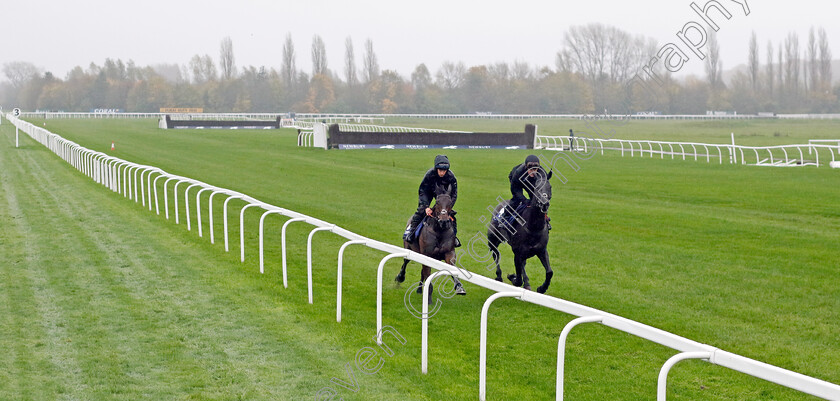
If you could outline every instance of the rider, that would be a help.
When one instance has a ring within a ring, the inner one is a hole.
[[[450,194],[453,207],[457,198],[457,179],[451,170],[448,158],[444,155],[436,155],[434,162],[434,167],[428,170],[425,174],[419,188],[419,193],[418,208],[404,234],[404,239],[411,242],[415,239],[414,235],[417,227],[425,216],[432,216],[432,209],[430,208],[431,200],[435,198],[435,190],[436,186],[446,187],[452,184],[452,190]],[[456,236],[456,246],[460,245]],[[451,211],[451,215],[455,216],[455,211]],[[457,234],[457,224],[455,230]]]
[[[534,195],[532,189],[536,187],[539,180],[545,179],[546,175],[545,171],[540,165],[540,159],[534,155],[527,155],[525,162],[514,167],[509,174],[510,188],[512,195],[508,208],[503,208],[500,212],[500,217],[507,213],[514,215],[518,207],[528,199],[533,199]],[[523,193],[523,191],[529,195],[527,199]],[[546,222],[551,221],[546,215]],[[543,174],[538,174],[541,170]],[[551,229],[550,223],[548,226]]]

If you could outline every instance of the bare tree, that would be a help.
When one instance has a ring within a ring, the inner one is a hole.
[[[759,80],[759,68],[760,70],[759,56],[757,38],[755,31],[753,31],[751,36],[749,48],[749,57],[748,64],[749,76],[753,92],[758,92]]]
[[[558,71],[570,71],[582,73],[589,81],[597,81],[606,79],[612,82],[624,82],[639,70],[655,51],[655,44],[641,36],[633,37],[628,33],[614,27],[596,23],[587,25],[571,27],[564,37],[564,49],[558,52],[556,59],[556,63]]]
[[[777,78],[780,98],[786,90],[786,84],[784,78],[784,65],[783,60],[784,56],[783,49],[783,44],[779,43],[776,68],[777,70]]]
[[[436,83],[441,87],[445,89],[453,89],[461,87],[463,85],[466,73],[466,68],[463,62],[460,62],[456,64],[448,61],[445,61],[436,74]]]
[[[214,63],[211,56],[205,54],[202,59],[203,69],[205,76],[208,81],[216,81],[218,78],[218,73]]]
[[[282,62],[281,73],[283,80],[287,87],[293,86],[297,75],[296,64],[296,56],[294,46],[291,35],[291,33],[287,33],[287,34],[283,48]]]
[[[40,75],[40,70],[33,63],[18,61],[12,62],[4,63],[3,68],[3,72],[15,90],[22,88],[25,83],[34,77]]]
[[[327,74],[327,61],[326,54],[325,45],[322,39],[319,35],[314,35],[313,37],[311,53],[313,66],[312,69],[312,75]]]
[[[344,68],[345,76],[346,81],[349,86],[355,86],[358,82],[357,72],[356,68],[354,50],[352,39],[349,35],[345,41],[345,64]]]
[[[226,37],[221,41],[220,50],[220,65],[222,73],[222,78],[225,80],[231,80],[236,74],[235,60],[232,41],[230,37]]]
[[[774,90],[775,83],[774,60],[773,50],[774,48],[771,41],[768,40],[767,49],[767,64],[766,69],[767,87],[768,95],[772,98]]]
[[[722,62],[720,58],[720,48],[715,31],[711,31],[708,36],[707,49],[708,55],[705,61],[705,68],[708,82],[713,91],[719,89],[722,85]]]
[[[372,40],[368,38],[365,43],[365,52],[363,62],[364,71],[363,71],[366,82],[371,82],[378,78],[380,74],[380,70],[376,54],[374,53]]]
[[[555,65],[558,72],[573,72],[574,68],[572,59],[572,55],[570,50],[566,50],[558,51],[555,60]]]
[[[189,69],[191,73],[192,82],[198,84],[205,82],[205,80],[201,66],[201,57],[197,54],[190,59],[189,65]]]
[[[796,94],[799,92],[800,76],[800,55],[798,34],[795,32],[790,32],[785,42],[785,82],[790,94]]]
[[[819,50],[819,59],[820,91],[826,91],[830,89],[832,84],[832,53],[830,49],[826,32],[824,28],[820,28],[819,33],[819,42],[818,46]]]
[[[196,84],[202,84],[209,81],[215,81],[217,78],[217,71],[214,63],[212,59],[209,55],[200,56],[196,53],[191,59],[189,63],[189,70],[192,76],[192,82]]]
[[[511,67],[508,63],[504,62],[498,62],[488,67],[488,73],[490,77],[496,85],[508,85],[512,79],[513,73]]]
[[[516,80],[525,81],[532,79],[533,75],[533,71],[528,63],[523,61],[515,61],[511,69],[511,75],[512,79]]]
[[[806,79],[807,89],[811,91],[815,91],[818,89],[819,81],[819,72],[818,53],[817,42],[814,27],[812,26],[809,32],[809,37],[808,44],[806,49],[808,64],[805,69]]]
[[[420,90],[424,89],[430,85],[432,81],[430,72],[425,64],[421,63],[414,70],[411,75],[411,79],[412,85],[416,90]]]

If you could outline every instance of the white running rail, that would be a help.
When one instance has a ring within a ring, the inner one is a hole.
[[[671,348],[678,353],[663,364],[658,383],[658,400],[664,401],[667,374],[671,367],[680,360],[695,358],[784,386],[808,394],[830,400],[840,400],[840,386],[725,351],[634,321],[599,310],[547,295],[518,288],[459,268],[394,245],[371,239],[319,219],[266,203],[242,193],[214,186],[197,180],[168,173],[156,167],[136,164],[85,148],[58,135],[7,114],[7,119],[33,139],[46,147],[96,182],[152,210],[159,214],[158,180],[164,180],[163,187],[164,208],[169,219],[168,194],[168,182],[174,181],[173,191],[175,220],[179,223],[178,197],[182,192],[186,208],[187,229],[190,230],[189,205],[192,201],[189,190],[194,187],[198,188],[194,193],[197,226],[201,237],[201,192],[209,192],[206,209],[209,215],[210,242],[214,244],[213,227],[213,199],[216,194],[225,198],[223,210],[225,249],[229,251],[227,215],[229,201],[236,200],[240,211],[240,243],[241,261],[245,259],[244,236],[244,213],[247,208],[254,207],[263,211],[260,222],[272,213],[288,218],[283,228],[293,222],[303,222],[314,227],[308,235],[307,250],[307,278],[309,302],[313,303],[312,286],[311,243],[314,232],[327,231],[348,240],[339,251],[338,270],[337,321],[341,321],[341,269],[343,252],[348,245],[359,244],[386,254],[380,262],[377,271],[377,290],[376,333],[382,333],[382,312],[383,270],[388,259],[403,258],[425,265],[496,293],[488,298],[481,310],[479,399],[484,401],[486,396],[486,351],[488,335],[487,321],[491,304],[499,298],[508,297],[586,319],[574,319],[562,332],[561,339],[565,338],[573,326],[582,322],[597,323]],[[286,284],[286,238],[284,229],[281,237],[284,287]],[[422,356],[426,354],[427,334],[424,330]],[[558,383],[565,374],[558,360]],[[563,394],[558,389],[556,399],[562,401]],[[261,246],[263,241],[262,223],[259,232]],[[259,257],[263,261],[263,247],[259,246]],[[422,372],[426,370],[426,362],[423,356]],[[180,193],[177,187],[185,183]]]
[[[726,144],[715,144],[691,142],[678,142],[643,140],[609,139],[563,136],[548,136],[536,135],[535,140],[535,148],[557,151],[573,151],[591,154],[600,151],[603,155],[605,150],[620,151],[622,156],[639,157],[655,157],[688,160],[724,163],[736,163],[764,166],[818,166],[836,161],[834,150],[840,151],[840,144],[834,146],[815,143],[756,147]],[[819,159],[822,150],[823,162]]]

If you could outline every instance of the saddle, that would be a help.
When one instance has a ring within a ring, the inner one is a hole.
[[[419,238],[421,231],[423,228],[425,224],[425,219],[426,221],[425,217],[418,225],[413,234],[414,234],[414,238]]]
[[[515,215],[521,215],[521,213],[527,206],[527,202],[523,202],[516,208],[515,213],[509,213],[506,215],[502,216],[501,213],[506,210],[509,204],[506,203],[500,210],[500,212],[493,215],[492,220],[497,223],[504,225],[510,225],[515,219]]]

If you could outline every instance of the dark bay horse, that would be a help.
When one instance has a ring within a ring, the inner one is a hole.
[[[454,219],[452,215],[452,200],[450,193],[451,185],[446,188],[436,187],[435,191],[436,195],[432,216],[425,216],[423,226],[419,234],[412,242],[404,241],[404,247],[437,260],[442,260],[451,265],[455,256],[455,242]],[[421,279],[418,291],[422,293],[422,285],[431,274],[431,267],[423,265],[421,272]],[[405,258],[400,273],[396,276],[395,281],[401,284],[405,279],[405,271],[409,260]],[[461,295],[466,294],[461,283],[456,277],[452,276],[455,283],[455,293]]]
[[[496,281],[503,281],[498,247],[502,242],[506,242],[510,245],[514,255],[515,274],[509,274],[508,278],[514,286],[522,286],[526,289],[531,290],[529,279],[525,270],[526,260],[534,256],[538,257],[546,271],[545,282],[536,290],[540,293],[545,293],[549,286],[553,275],[547,251],[549,232],[546,220],[550,200],[552,195],[550,181],[552,174],[540,170],[537,184],[532,188],[533,194],[532,198],[518,214],[514,212],[514,220],[507,224],[497,219],[493,219],[488,228],[488,244],[496,265]],[[497,215],[502,208],[508,206],[506,202],[497,206],[495,210]]]

